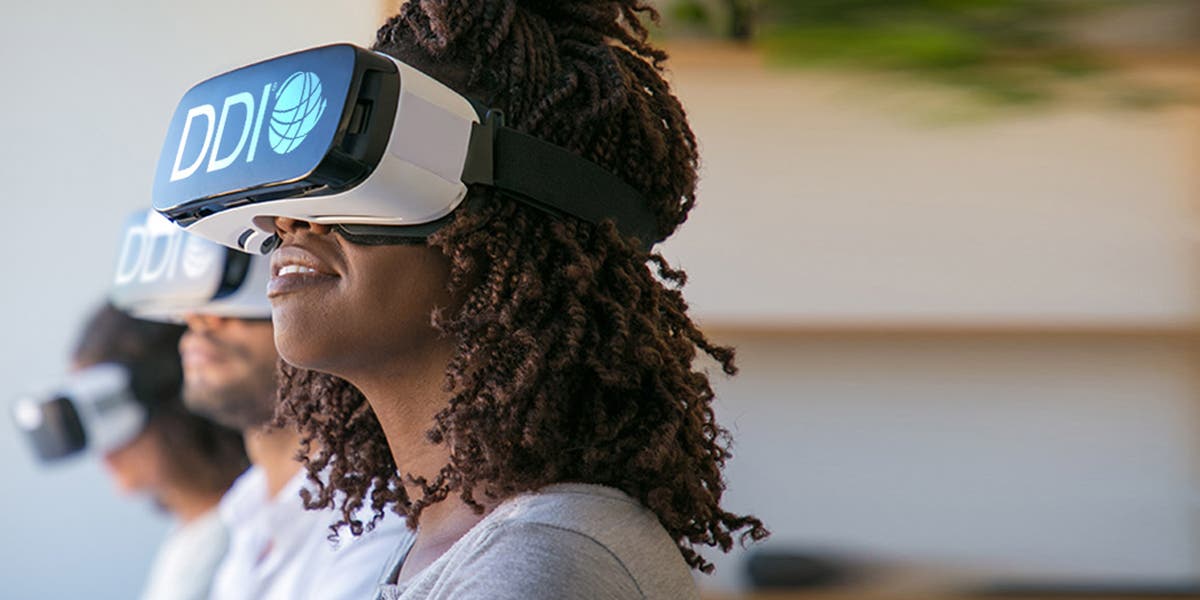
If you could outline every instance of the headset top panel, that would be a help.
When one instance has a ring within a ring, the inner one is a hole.
[[[116,306],[139,315],[155,310],[180,309],[194,309],[210,301],[220,293],[226,274],[228,249],[195,235],[190,235],[153,211],[143,211],[130,216],[126,221],[110,296]]]
[[[156,171],[152,203],[157,210],[168,210],[192,202],[235,192],[305,179],[316,169],[332,146],[345,112],[350,85],[355,75],[357,48],[342,44],[307,50],[263,61],[208,79],[191,88],[181,100],[170,123]]]

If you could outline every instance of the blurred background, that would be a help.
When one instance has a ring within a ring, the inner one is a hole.
[[[735,597],[763,584],[806,584],[818,594],[906,596],[1087,592],[1200,597],[1200,68],[1200,3],[1190,0],[841,0],[661,1],[664,25],[653,34],[671,52],[670,77],[702,144],[703,176],[698,209],[662,253],[690,274],[686,294],[708,334],[739,349],[740,376],[717,379],[719,417],[736,437],[726,507],[762,517],[775,535],[748,551],[708,554],[718,569],[700,582],[712,598]],[[0,376],[10,397],[56,379],[79,325],[110,282],[119,226],[129,212],[146,206],[163,130],[182,91],[202,78],[272,55],[336,40],[367,44],[396,1],[220,0],[189,4],[119,0],[111,2],[5,2],[0,8],[0,165],[10,226],[0,240],[5,290],[0,318]],[[0,577],[6,598],[133,597],[167,525],[143,503],[119,498],[94,459],[40,468],[8,422],[0,419]]]

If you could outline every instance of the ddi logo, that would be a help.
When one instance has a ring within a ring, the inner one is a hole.
[[[286,154],[298,147],[317,124],[325,112],[327,102],[322,93],[322,82],[314,72],[298,71],[286,78],[282,84],[271,83],[265,84],[258,99],[248,92],[241,92],[225,97],[219,118],[214,104],[204,104],[190,108],[187,113],[170,178],[172,182],[189,178],[207,161],[206,172],[213,172],[229,167],[246,150],[245,162],[252,163],[255,158],[272,89],[278,88],[274,96],[274,105],[269,122],[268,139],[271,149],[278,154]],[[183,165],[193,124],[201,119],[205,128],[200,149],[187,165]],[[223,156],[218,156],[225,136],[230,129],[236,130],[240,123],[241,130],[236,145]]]
[[[144,224],[135,224],[127,228],[119,256],[114,284],[118,286],[134,283],[145,284],[172,281],[179,277],[198,280],[219,266],[224,251],[223,247],[187,233],[156,213],[149,212]]]

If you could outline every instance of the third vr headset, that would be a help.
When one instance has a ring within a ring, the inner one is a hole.
[[[270,276],[268,258],[233,250],[188,233],[153,211],[142,211],[131,216],[125,224],[110,296],[114,305],[140,318],[161,321],[177,321],[189,313],[248,319],[270,319],[271,307],[266,295],[266,287]]]
[[[103,454],[117,449],[131,442],[143,429],[148,417],[148,409],[136,398],[131,385],[131,375],[125,367],[114,363],[102,363],[84,369],[68,377],[60,386],[21,398],[12,406],[12,417],[19,430],[23,433],[40,460],[51,462],[88,450]]]
[[[426,238],[463,201],[468,185],[483,184],[541,210],[594,223],[611,218],[623,236],[638,238],[645,249],[660,240],[654,216],[640,193],[615,175],[565,149],[505,127],[501,113],[483,108],[403,62],[346,43],[296,52],[247,66],[199,83],[184,95],[170,124],[158,164],[153,191],[154,208],[187,230],[225,245],[252,253],[267,253],[276,245],[273,217],[286,217],[335,226],[350,239]]]

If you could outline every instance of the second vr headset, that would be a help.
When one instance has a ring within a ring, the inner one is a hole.
[[[178,321],[190,313],[249,319],[265,319],[271,317],[271,307],[266,295],[266,287],[270,276],[268,259],[227,248],[184,231],[154,211],[142,211],[131,216],[125,224],[110,296],[114,305],[140,318],[161,321]]]
[[[342,233],[373,238],[423,238],[436,229],[464,199],[468,185],[483,184],[541,210],[594,223],[611,218],[623,236],[637,238],[645,249],[660,240],[655,217],[638,191],[605,169],[560,147],[505,127],[501,113],[479,106],[404,62],[351,45],[338,44],[301,51],[240,68],[197,84],[184,95],[169,126],[157,169],[153,191],[154,208],[190,232],[249,253],[267,253],[276,245],[273,217],[287,217],[339,227]]]

